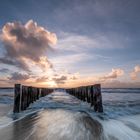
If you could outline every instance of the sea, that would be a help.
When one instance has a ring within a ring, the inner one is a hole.
[[[81,101],[75,97],[67,93],[63,90],[57,90],[47,96],[41,98],[35,102],[31,104],[26,110],[19,113],[13,113],[14,89],[12,88],[7,89],[1,88],[0,91],[0,140],[140,140],[140,88],[102,88],[102,97],[104,112],[102,113],[96,113],[92,107],[88,103]]]

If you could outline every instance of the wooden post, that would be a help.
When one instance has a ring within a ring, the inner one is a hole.
[[[86,101],[86,97],[85,88],[83,86],[83,97],[84,95],[83,101],[85,102]]]
[[[14,101],[14,107],[13,112],[16,113],[20,112],[21,110],[21,106],[22,92],[22,88],[21,84],[15,84],[15,88]]]
[[[97,103],[97,111],[99,112],[103,112],[102,99],[101,91],[101,87],[100,84],[95,85],[97,86],[96,91],[97,89],[96,97],[97,95],[96,105]]]
[[[90,103],[90,95],[89,90],[89,86],[87,86],[87,102]]]
[[[91,107],[94,106],[95,101],[94,100],[94,94],[93,89],[94,87],[92,85],[90,90],[91,96]]]
[[[102,99],[101,93],[101,89],[100,84],[96,84],[95,86],[94,84],[93,91],[93,97],[92,104],[94,104],[94,108],[95,112],[103,112]]]

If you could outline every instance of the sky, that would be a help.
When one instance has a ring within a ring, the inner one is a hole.
[[[0,87],[13,87],[15,83],[20,83],[25,85],[29,85],[43,87],[74,87],[99,83],[101,83],[102,87],[119,88],[127,88],[140,87],[140,7],[140,0],[23,0],[25,1],[17,0],[1,0],[0,3]]]

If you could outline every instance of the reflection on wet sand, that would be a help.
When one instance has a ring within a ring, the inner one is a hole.
[[[54,109],[50,110],[45,110],[35,114],[30,115],[8,126],[0,131],[0,137],[2,137],[6,140],[91,140],[95,139],[96,140],[100,140],[102,136],[102,127],[100,123],[92,119],[87,113],[81,112],[75,112],[68,110],[57,109]]]
[[[0,137],[3,137],[4,140],[24,140],[26,139],[29,134],[30,136],[30,134],[34,128],[35,118],[37,117],[32,118],[32,115],[28,116],[18,121],[16,121],[13,123],[12,123],[6,127],[1,129],[0,132]]]

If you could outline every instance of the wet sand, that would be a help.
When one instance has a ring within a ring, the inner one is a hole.
[[[0,137],[4,139],[5,140],[101,140],[102,138],[102,127],[100,123],[95,120],[92,119],[87,113],[81,112],[74,112],[69,110],[59,109],[51,109],[47,110],[46,108],[46,110],[30,115],[20,120],[15,122],[8,126],[4,128],[0,129]]]
[[[110,105],[105,107],[105,113],[101,114],[95,113],[89,105],[82,102],[76,98],[64,92],[55,92],[45,97],[41,98],[32,104],[30,106],[27,110],[20,113],[14,114],[10,114],[10,112],[8,116],[3,116],[0,120],[0,140],[59,140],[140,140],[140,114],[125,115],[121,116],[121,115],[117,113],[127,113],[126,107],[122,107],[122,112],[116,112],[121,109],[119,107],[121,99],[122,101],[122,97],[127,95],[121,95],[117,103],[112,104],[112,102],[107,100],[107,102]],[[115,100],[120,94],[116,94],[110,95],[110,93],[106,95],[109,97],[113,96]],[[2,115],[6,113],[6,106],[2,106],[1,110],[3,111]],[[137,109],[137,105],[135,108],[129,107],[134,113]],[[135,96],[134,97],[139,99],[139,95]],[[118,117],[112,117],[112,115],[116,115]],[[95,121],[98,120],[99,122]]]

